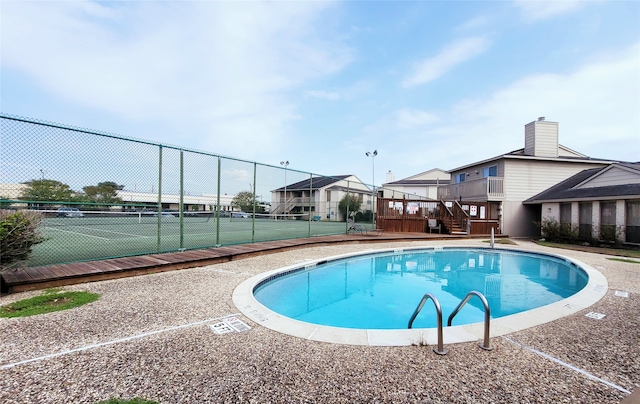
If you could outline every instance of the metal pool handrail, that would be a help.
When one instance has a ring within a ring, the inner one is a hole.
[[[482,302],[484,306],[485,311],[484,328],[484,339],[483,344],[478,344],[482,349],[489,350],[493,349],[490,345],[489,337],[490,331],[490,310],[488,302],[483,294],[478,291],[470,291],[463,300],[449,316],[447,326],[451,326],[452,321],[455,316],[470,299],[474,295],[478,296]]]
[[[440,304],[436,297],[433,294],[427,293],[422,298],[419,304],[410,319],[407,327],[411,330],[413,322],[421,310],[428,299],[432,300],[436,309],[437,314],[438,346],[432,350],[439,355],[444,355],[448,352],[443,347],[443,335],[442,316],[442,312]]]

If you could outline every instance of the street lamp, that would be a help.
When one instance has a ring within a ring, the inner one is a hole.
[[[372,158],[372,216],[373,226],[375,229],[375,174],[375,164],[374,162],[376,157],[378,153],[375,149],[373,152],[366,151],[366,156]]]
[[[281,161],[280,163],[284,168],[285,185],[284,190],[284,203],[283,214],[285,215],[285,219],[286,219],[287,197],[287,166],[290,164],[288,160],[286,161]]]

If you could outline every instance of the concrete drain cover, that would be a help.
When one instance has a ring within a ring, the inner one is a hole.
[[[604,285],[600,284],[599,284],[595,286],[593,290],[597,292],[600,292],[606,290],[606,287]]]
[[[587,317],[600,320],[604,318],[607,315],[603,314],[594,312],[590,312],[586,314],[586,318]]]
[[[247,331],[252,328],[239,319],[235,317],[227,317],[220,322],[211,325],[210,328],[217,334],[223,334],[237,332],[242,332]]]
[[[615,296],[620,297],[628,298],[629,296],[629,292],[625,291],[615,291]]]

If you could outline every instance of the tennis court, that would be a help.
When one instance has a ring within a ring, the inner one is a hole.
[[[235,244],[344,233],[346,228],[345,222],[313,221],[304,216],[249,215],[249,217],[217,217],[211,212],[189,213],[180,218],[178,214],[166,213],[159,215],[154,212],[83,212],[83,217],[46,217],[41,224],[42,234],[47,240],[35,246],[28,264],[32,266],[47,265],[78,261],[110,258]]]

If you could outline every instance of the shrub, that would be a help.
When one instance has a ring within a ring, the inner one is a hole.
[[[372,222],[373,220],[373,212],[370,210],[365,210],[363,213],[363,221],[368,222]]]
[[[559,240],[561,232],[560,231],[560,223],[554,219],[543,219],[542,223],[540,224],[541,228],[541,233],[544,238],[550,241]]]
[[[543,237],[549,241],[567,241],[571,243],[577,242],[579,238],[579,228],[578,226],[566,223],[560,223],[554,219],[544,219],[540,225]]]
[[[46,240],[40,234],[38,227],[42,220],[43,216],[41,213],[30,211],[22,211],[0,210],[0,271],[9,269],[28,258],[32,250],[33,246]]]
[[[625,230],[623,226],[609,225],[601,225],[598,230],[599,240],[606,243],[619,245],[624,243],[624,231]]]
[[[567,240],[571,243],[577,243],[579,239],[579,226],[574,224],[566,223],[562,223],[560,226],[560,234],[562,239]]]

